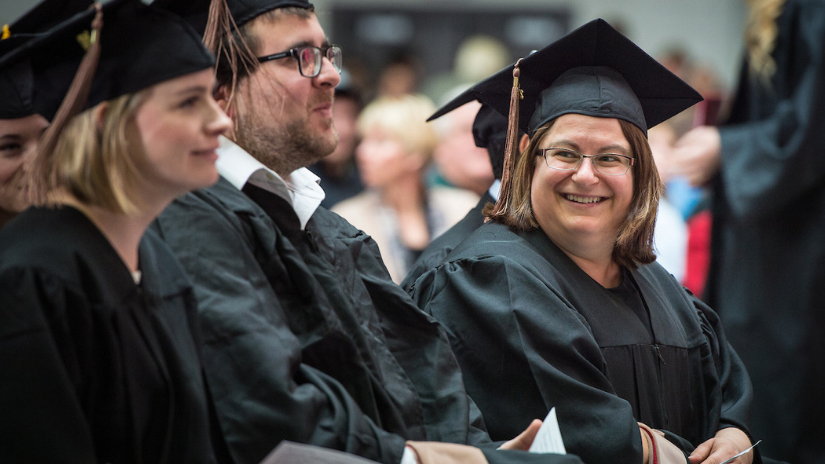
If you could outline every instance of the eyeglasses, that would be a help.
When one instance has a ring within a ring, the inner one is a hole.
[[[320,74],[323,56],[329,59],[336,71],[340,74],[342,67],[342,51],[340,47],[336,45],[331,45],[322,48],[311,46],[305,46],[293,48],[285,52],[278,53],[256,58],[261,63],[288,57],[295,58],[298,62],[300,74],[305,77],[310,78],[316,77]]]
[[[548,167],[552,169],[567,171],[576,170],[580,166],[583,159],[588,157],[591,161],[596,171],[602,174],[612,176],[624,175],[634,163],[634,158],[622,154],[608,153],[593,155],[585,155],[569,149],[556,147],[545,148],[538,149],[537,154],[543,156]]]

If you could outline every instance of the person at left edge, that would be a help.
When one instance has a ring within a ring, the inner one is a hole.
[[[11,65],[7,65],[0,69],[0,228],[29,206],[24,190],[26,167],[36,151],[39,138],[48,125],[48,121],[34,109],[31,68],[29,62],[22,62]],[[12,23],[3,26],[3,32],[0,38],[0,58],[32,38],[53,26],[61,20],[79,12],[88,7],[88,0],[70,0],[64,2],[58,7],[44,2],[33,8]]]
[[[202,45],[195,32],[181,19],[135,0],[116,0],[67,20],[5,56],[3,65],[27,60],[32,63],[35,107],[50,120],[65,95],[64,105],[45,134],[31,168],[30,190],[34,204],[0,231],[0,369],[4,373],[0,389],[0,460],[7,462],[214,463],[209,427],[209,415],[197,348],[199,337],[193,290],[179,265],[162,242],[145,228],[173,198],[189,190],[213,184],[218,176],[215,165],[218,136],[229,129],[230,121],[211,97],[213,57]],[[87,102],[74,91],[90,84]],[[76,73],[78,87],[68,85]],[[74,115],[73,105],[86,110]]]

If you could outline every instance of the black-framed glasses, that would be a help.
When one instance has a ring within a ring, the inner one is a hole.
[[[297,60],[299,67],[299,71],[302,76],[309,78],[317,77],[320,73],[323,59],[325,57],[330,60],[337,72],[340,74],[342,67],[342,51],[340,47],[336,45],[330,45],[323,48],[312,46],[305,46],[293,48],[287,51],[256,58],[261,63],[288,57],[291,57]]]
[[[589,158],[593,164],[595,170],[602,174],[612,176],[624,175],[634,163],[634,158],[625,155],[613,153],[607,153],[592,155],[585,155],[570,149],[558,147],[540,148],[537,153],[544,157],[546,163],[549,168],[564,171],[570,171],[578,169],[584,158]]]

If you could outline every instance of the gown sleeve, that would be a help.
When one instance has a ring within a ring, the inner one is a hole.
[[[244,232],[245,222],[233,220],[235,215],[230,211],[217,210],[203,198],[189,194],[170,205],[153,226],[170,246],[192,279],[198,301],[204,341],[203,358],[207,380],[223,434],[232,457],[238,463],[257,464],[283,439],[341,450],[384,463],[399,463],[404,449],[404,438],[383,430],[361,411],[342,385],[330,377],[303,363],[300,342],[288,327],[281,305],[252,254],[251,234]],[[270,264],[277,267],[277,259]]]
[[[82,361],[76,358],[68,333],[69,328],[63,316],[69,306],[81,314],[86,302],[76,294],[66,290],[56,281],[31,271],[11,268],[0,273],[0,369],[3,373],[0,382],[0,441],[0,462],[43,462],[58,463],[97,462],[90,425],[85,417],[77,387],[79,380],[78,368]]]
[[[750,122],[721,126],[721,174],[724,194],[733,214],[742,219],[754,219],[770,217],[825,182],[825,157],[822,153],[825,142],[825,131],[821,129],[825,123],[825,6],[820,2],[804,2],[791,11],[792,16],[784,20],[784,26],[777,41],[787,52],[777,57],[777,72],[770,90],[761,89],[773,103],[772,110],[763,115],[741,115]],[[750,78],[743,72],[742,81],[756,93],[759,82],[745,81]],[[740,92],[739,98],[749,98],[749,92]],[[797,31],[792,37],[787,31],[791,28]]]
[[[422,312],[398,284],[394,283],[384,267],[378,247],[368,235],[361,233],[347,240],[347,248],[352,251],[356,269],[380,315],[383,332],[393,354],[409,376],[422,402],[428,406],[424,408],[425,420],[429,425],[428,434],[429,440],[484,446],[491,444],[481,413],[477,406],[465,392],[462,375],[444,328],[428,314]]]
[[[719,428],[734,427],[741,429],[750,436],[748,425],[753,394],[750,378],[744,365],[732,346],[728,342],[724,332],[720,318],[709,306],[691,294],[692,299],[699,315],[703,332],[709,341],[720,386],[722,396],[721,401]],[[750,441],[755,442],[752,436]]]
[[[612,463],[637,464],[642,461],[642,445],[638,427],[629,404],[614,393],[602,369],[604,362],[599,347],[591,335],[587,324],[551,286],[508,257],[497,256],[485,258],[469,258],[443,264],[417,280],[413,296],[419,305],[446,325],[456,354],[460,361],[468,391],[481,408],[493,439],[514,435],[525,428],[532,419],[544,417],[551,407],[556,407],[562,435],[567,450],[589,464]]]

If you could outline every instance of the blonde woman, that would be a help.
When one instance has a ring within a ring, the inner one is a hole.
[[[47,115],[60,103],[77,69],[77,81],[90,85],[87,109],[73,117],[69,106],[62,107],[40,146],[42,150],[33,160],[30,188],[36,203],[0,231],[0,362],[4,380],[0,384],[0,459],[11,462],[201,463],[213,461],[208,415],[197,346],[198,329],[192,289],[174,257],[155,235],[145,231],[152,220],[179,194],[214,183],[218,177],[215,163],[218,138],[231,123],[211,97],[213,57],[203,47],[196,33],[181,20],[134,0],[118,0],[65,22],[5,58],[31,61],[39,103]],[[82,87],[72,86],[65,101],[83,106]]]
[[[437,135],[426,120],[436,109],[427,97],[416,95],[404,95],[397,97],[383,97],[369,104],[360,115],[357,123],[361,141],[356,150],[356,159],[366,192],[335,205],[332,210],[372,237],[380,248],[384,261],[394,281],[400,283],[411,266],[433,238],[442,233],[462,218],[478,202],[478,196],[471,192],[442,186],[426,187],[424,174],[431,161],[433,151],[437,143]]]

